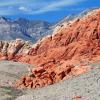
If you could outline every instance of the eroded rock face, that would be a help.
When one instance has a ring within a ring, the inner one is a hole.
[[[95,61],[99,61],[100,59],[100,9],[96,9],[88,13],[83,17],[79,19],[75,19],[68,24],[69,23],[65,23],[59,27],[58,32],[57,30],[55,31],[56,33],[51,36],[49,36],[36,43],[37,44],[33,45],[28,44],[28,49],[27,46],[24,46],[28,43],[26,43],[21,40],[16,40],[13,45],[13,43],[9,44],[8,42],[6,43],[2,42],[0,43],[1,51],[1,59],[15,60],[17,61],[24,62],[37,66],[37,67],[34,71],[32,68],[31,75],[27,76],[26,76],[19,82],[18,82],[17,86],[21,87],[29,87],[33,88],[40,87],[55,83],[60,81],[61,80],[66,79],[73,76],[79,75],[87,71],[88,71],[88,67],[86,67],[87,64],[92,62]],[[85,64],[85,67],[81,67],[84,66]],[[78,68],[77,66],[78,64]]]

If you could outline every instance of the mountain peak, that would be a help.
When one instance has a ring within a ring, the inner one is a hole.
[[[7,22],[9,19],[5,17],[0,17],[0,22]]]

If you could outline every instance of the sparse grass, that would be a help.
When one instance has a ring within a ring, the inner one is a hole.
[[[16,89],[12,87],[7,87],[3,86],[5,87],[0,88],[0,92],[1,96],[5,97],[4,96],[7,98],[4,100],[13,100],[19,96],[23,95],[23,92],[20,90]],[[2,100],[1,98],[0,100]]]

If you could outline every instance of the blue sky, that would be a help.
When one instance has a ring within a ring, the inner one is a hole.
[[[41,20],[45,20],[51,22],[55,22],[63,18],[68,15],[73,14],[75,14],[81,12],[86,9],[96,7],[100,7],[100,3],[99,0],[0,0],[0,16],[4,16],[14,19],[20,17],[22,17],[30,19],[39,20],[39,19]]]

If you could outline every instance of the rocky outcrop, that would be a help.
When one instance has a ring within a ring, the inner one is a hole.
[[[37,88],[42,87],[56,83],[62,80],[66,80],[74,76],[77,76],[86,72],[90,70],[89,66],[80,66],[82,67],[78,66],[68,65],[68,64],[66,65],[65,63],[60,66],[52,66],[48,68],[47,67],[43,68],[44,67],[38,67],[31,70],[27,76],[22,77],[22,79],[18,81],[15,85],[17,88],[26,88],[24,87],[31,88]]]
[[[14,46],[12,46],[11,44],[7,43],[3,43],[6,45],[1,46],[3,53],[1,51],[1,56],[0,58],[4,57],[6,59],[10,60],[14,60],[31,64],[36,66],[37,68],[33,70],[33,69],[30,71],[32,75],[26,76],[19,82],[17,86],[32,87],[32,88],[45,86],[51,84],[58,82],[61,80],[66,79],[73,76],[76,76],[88,71],[89,68],[85,66],[88,64],[94,61],[100,61],[100,9],[94,9],[86,14],[86,15],[80,18],[77,18],[67,23],[64,23],[55,30],[57,31],[54,31],[54,34],[45,38],[40,41],[39,41],[34,45],[29,45],[29,48],[25,48],[28,46],[24,46],[28,43],[23,43],[22,40],[17,40],[14,42]],[[11,47],[11,48],[14,47],[13,50],[8,48],[10,48],[10,45],[11,45]],[[86,67],[81,67],[84,66]]]
[[[30,42],[21,40],[22,39],[17,39],[14,41],[9,41],[11,42],[4,41],[0,41],[0,59],[3,60],[13,60],[16,58],[13,58],[17,55],[28,54],[28,53],[30,49],[31,47],[32,49],[32,46]]]

